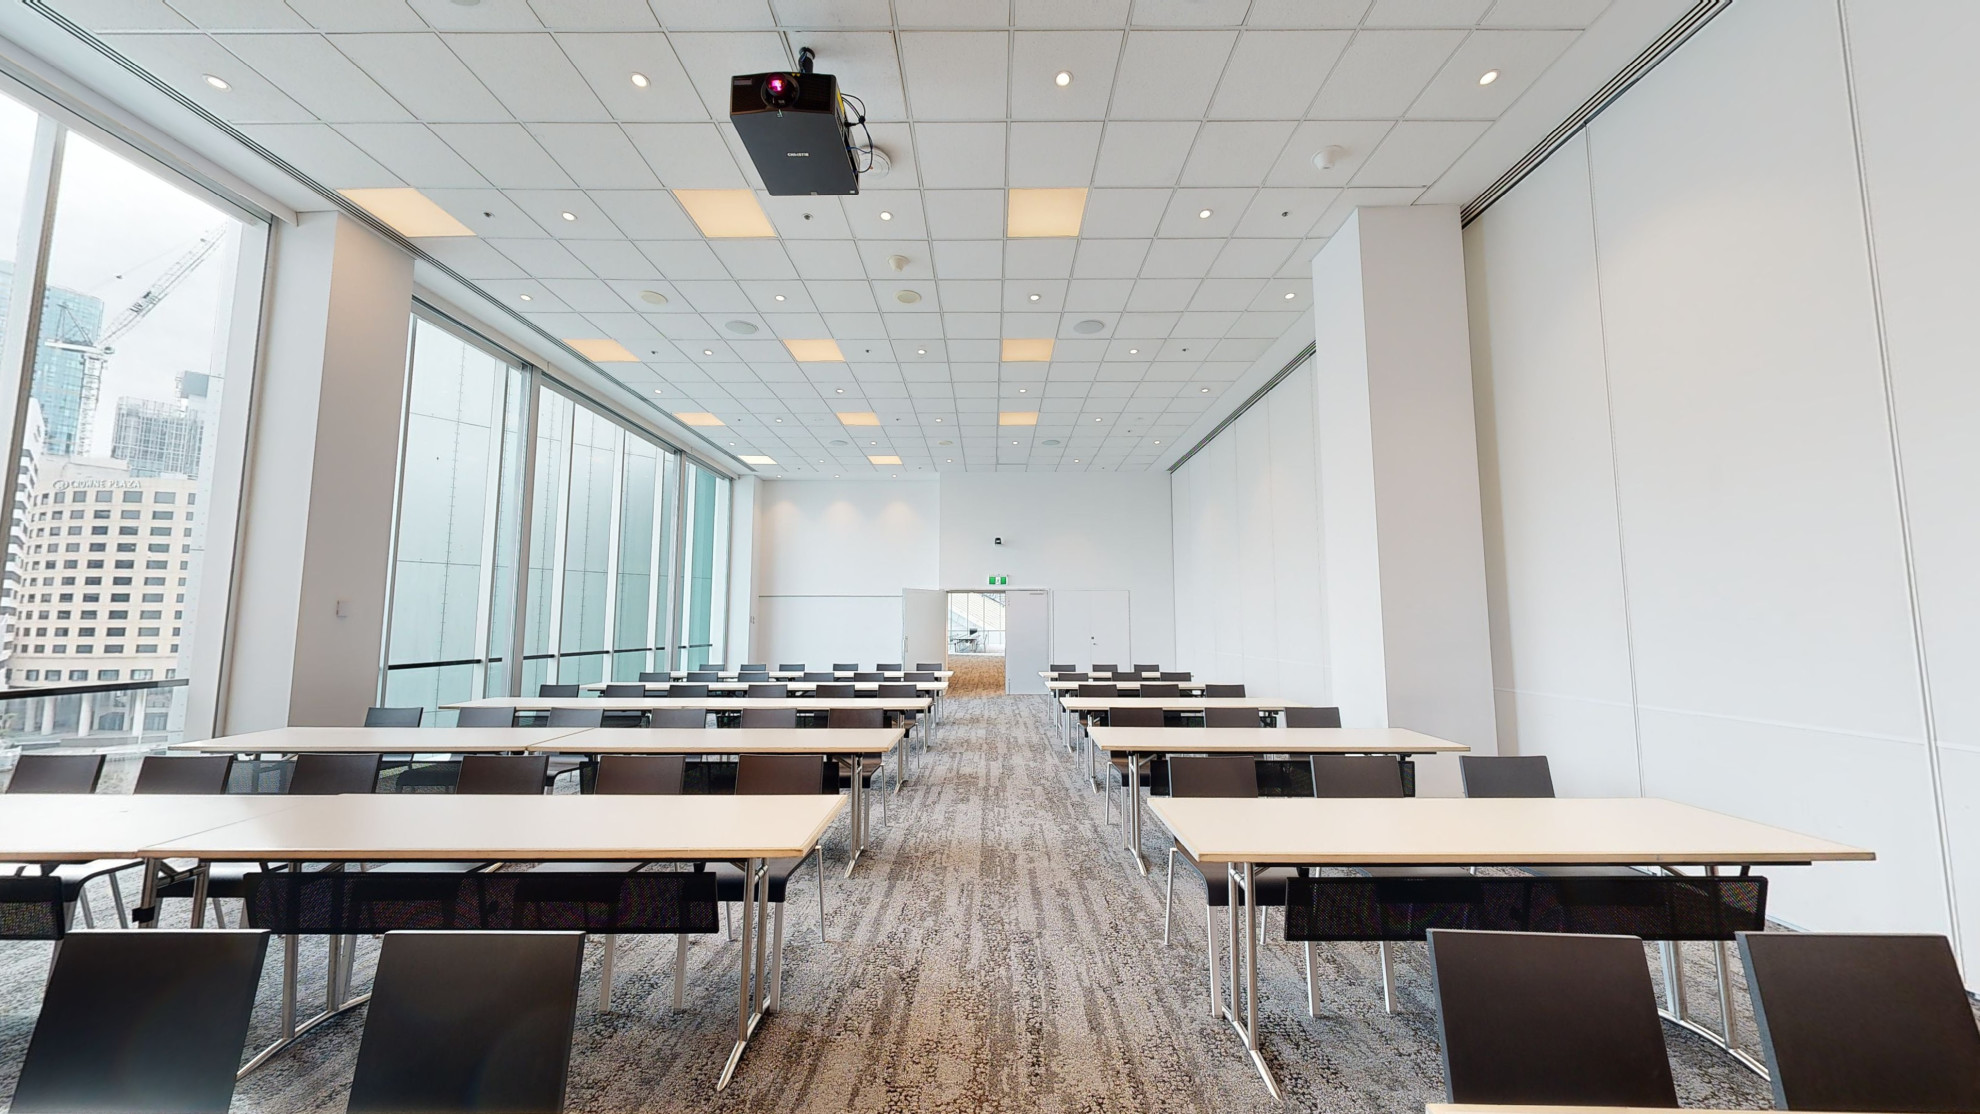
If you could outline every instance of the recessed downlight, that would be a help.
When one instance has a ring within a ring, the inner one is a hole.
[[[1208,219],[1212,214],[1212,210],[1207,208],[1206,208],[1199,211],[1197,215],[1199,219]]]
[[[1028,300],[1032,302],[1037,302],[1041,300],[1041,294],[1033,293],[1028,296]]]
[[[714,355],[714,351],[711,349],[704,349],[703,352],[704,356],[710,356]]]
[[[563,220],[573,222],[577,220],[577,216],[573,212],[567,211],[562,211],[560,214]]]
[[[917,303],[921,300],[921,296],[917,291],[911,290],[901,290],[896,293],[896,300],[903,304],[912,304]]]
[[[919,348],[915,351],[917,355],[926,355],[928,351],[924,348]]]
[[[1289,291],[1283,295],[1284,300],[1293,300],[1297,297],[1297,293]]]
[[[532,295],[526,293],[518,294],[518,300],[526,302],[533,301]]]
[[[1062,70],[1057,73],[1054,78],[1054,84],[1062,88],[1069,86],[1073,79],[1073,75],[1068,71]]]
[[[883,221],[891,221],[893,218],[893,214],[889,211],[881,211],[879,214],[879,218]]]
[[[1200,393],[1210,393],[1210,387],[1204,387],[1200,389]]]
[[[224,79],[214,74],[204,74],[203,78],[206,84],[215,89],[221,91],[229,91],[231,87],[230,83]]]
[[[1480,76],[1477,83],[1481,86],[1490,85],[1498,79],[1500,75],[1500,71],[1493,69],[1487,71]]]
[[[639,291],[638,296],[641,300],[653,305],[664,305],[668,303],[668,298],[665,294],[655,290],[646,289]]]
[[[1076,323],[1073,327],[1074,332],[1085,335],[1091,335],[1104,331],[1105,323],[1097,319],[1086,319]]]
[[[725,323],[725,327],[730,331],[742,335],[750,335],[758,332],[758,326],[749,321],[737,319]]]
[[[635,87],[642,88],[647,88],[650,82],[645,74],[638,72],[631,72],[630,77],[631,82]]]
[[[1138,348],[1129,348],[1129,355],[1134,355],[1138,354]]]

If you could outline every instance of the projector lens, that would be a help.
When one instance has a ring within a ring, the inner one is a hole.
[[[769,107],[783,109],[794,105],[798,97],[798,83],[793,75],[773,74],[765,78],[761,92],[764,103]]]

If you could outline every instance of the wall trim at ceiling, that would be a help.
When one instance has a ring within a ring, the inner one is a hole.
[[[1317,346],[1316,342],[1309,342],[1281,368],[1193,446],[1165,470],[1172,475],[1293,372],[1314,356]]]

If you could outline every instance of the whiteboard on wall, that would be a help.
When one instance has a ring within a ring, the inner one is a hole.
[[[865,664],[899,660],[902,647],[902,597],[898,595],[868,596],[842,595],[759,595],[758,604],[755,660],[773,663],[789,662],[824,666],[836,661],[856,661]]]

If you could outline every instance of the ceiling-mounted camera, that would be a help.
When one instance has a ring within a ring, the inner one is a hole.
[[[730,118],[768,192],[773,196],[858,194],[859,173],[872,167],[874,154],[870,132],[866,129],[863,102],[840,92],[835,76],[814,72],[815,53],[807,46],[798,52],[798,71],[733,76]],[[855,129],[862,134],[863,142],[854,142]],[[848,101],[858,109],[848,116]]]

